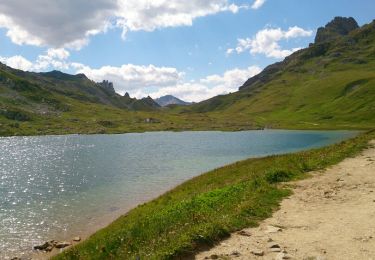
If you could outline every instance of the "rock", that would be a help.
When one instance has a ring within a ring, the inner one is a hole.
[[[238,257],[242,254],[241,253],[237,251],[234,251],[229,255],[233,256]]]
[[[242,236],[245,236],[250,237],[251,235],[251,233],[245,230],[240,230],[242,231],[239,231],[236,233]]]
[[[55,246],[55,247],[60,249],[63,248],[67,247],[71,245],[71,243],[66,241],[61,241],[63,242],[58,242]]]
[[[351,17],[350,18],[340,17],[336,17],[324,27],[320,27],[317,32],[315,40],[315,43],[323,43],[328,42],[343,36],[347,35],[352,31],[358,28],[359,28],[359,26],[355,19]]]
[[[43,243],[45,244],[35,246],[33,247],[35,251],[36,250],[40,250],[44,251],[46,249],[50,246],[50,243],[48,242]]]
[[[217,259],[220,257],[218,255],[214,254],[213,254],[207,259]]]
[[[282,229],[278,227],[273,226],[269,225],[271,226],[267,226],[267,228],[265,232],[266,233],[276,233],[282,231]]]
[[[270,242],[267,244],[268,248],[279,248],[280,249],[281,248],[280,245],[274,242]]]
[[[81,237],[77,236],[78,237],[74,237],[73,240],[74,242],[78,242],[81,241]]]
[[[104,80],[100,83],[97,83],[98,86],[111,93],[111,94],[115,94],[116,93],[112,82],[109,82],[108,80]]]
[[[275,260],[283,260],[292,259],[292,256],[288,254],[284,253],[280,253],[276,255]]]
[[[272,248],[271,247],[270,252],[281,252],[281,248]]]
[[[253,250],[250,252],[254,255],[259,256],[263,256],[264,255],[264,251],[256,249],[254,250]]]

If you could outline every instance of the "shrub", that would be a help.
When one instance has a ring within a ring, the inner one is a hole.
[[[295,175],[292,171],[283,169],[273,169],[266,171],[265,177],[267,182],[271,184],[282,182],[290,181]]]

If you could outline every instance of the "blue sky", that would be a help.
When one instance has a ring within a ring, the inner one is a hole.
[[[97,81],[108,79],[114,82],[116,90],[122,94],[127,91],[134,96],[140,97],[148,95],[156,97],[166,94],[172,94],[188,101],[199,101],[216,95],[235,91],[246,79],[257,73],[266,66],[282,59],[296,49],[305,47],[314,40],[316,29],[324,25],[336,16],[353,16],[360,25],[371,22],[375,17],[375,3],[371,0],[232,0],[192,0],[188,1],[170,0],[94,0],[90,1],[68,0],[64,2],[52,0],[37,0],[33,1],[17,0],[5,0],[0,2],[0,61],[16,68],[33,71],[45,71],[56,69],[71,73],[84,73],[91,79]]]

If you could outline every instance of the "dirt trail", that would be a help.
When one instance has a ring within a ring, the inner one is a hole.
[[[291,184],[294,190],[294,195],[282,202],[280,209],[274,213],[273,217],[263,221],[259,227],[246,229],[234,234],[229,238],[210,250],[196,255],[195,259],[292,259],[321,260],[326,259],[349,260],[375,259],[375,141],[372,141],[372,147],[364,151],[358,156],[354,158],[349,158],[323,172],[316,172],[312,178],[296,182]]]

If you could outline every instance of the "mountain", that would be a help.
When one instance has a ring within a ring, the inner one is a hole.
[[[336,17],[324,27],[322,27],[318,28],[317,33],[315,39],[315,43],[321,43],[328,42],[347,35],[351,32],[359,28],[359,26],[355,19],[351,17],[347,18],[343,17]]]
[[[159,98],[155,99],[155,102],[159,104],[159,105],[163,107],[171,105],[180,105],[184,106],[192,104],[191,103],[183,101],[184,100],[178,99],[178,98],[171,95],[166,95]]]
[[[332,21],[318,30],[315,42],[307,48],[297,51],[283,60],[267,67],[259,74],[249,79],[240,87],[239,91],[228,95],[218,96],[191,106],[180,112],[187,113],[204,113],[208,116],[217,120],[235,117],[238,121],[247,122],[259,127],[296,128],[368,128],[375,127],[375,21],[359,28],[356,21],[352,18],[337,17]]]
[[[91,81],[83,74],[71,75],[58,71],[54,71],[43,73],[38,73],[26,72],[10,68],[5,65],[0,63],[0,81],[2,92],[1,96],[14,95],[14,102],[22,100],[24,105],[28,104],[30,109],[33,105],[37,106],[41,105],[39,99],[49,100],[47,96],[60,95],[81,101],[113,106],[124,109],[135,110],[152,110],[158,108],[158,104],[147,99],[141,100],[123,97],[115,92],[113,83],[106,81],[98,83]],[[40,98],[36,98],[39,94]],[[58,102],[55,98],[54,102]]]
[[[187,106],[170,105],[168,109],[161,109],[159,104],[149,97],[141,99],[131,98],[128,93],[122,96],[116,93],[112,82],[104,81],[99,83],[91,81],[83,74],[71,75],[56,71],[41,73],[26,72],[10,68],[0,63],[0,136],[9,135],[26,135],[84,133],[117,133],[147,131],[178,130],[240,130],[269,128],[302,129],[364,129],[375,128],[375,21],[360,27],[353,18],[338,17],[318,30],[315,42],[278,62],[267,67],[259,74],[249,79],[234,93],[217,96],[205,101]],[[165,100],[174,100],[168,96]]]

